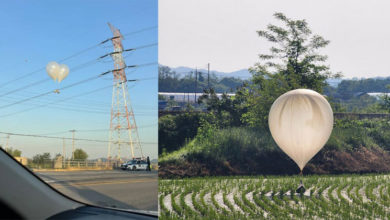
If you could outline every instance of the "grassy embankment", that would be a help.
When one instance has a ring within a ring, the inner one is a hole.
[[[207,127],[198,132],[195,138],[176,151],[159,156],[160,177],[189,176],[227,175],[280,174],[295,174],[299,172],[297,165],[277,147],[268,131],[259,129],[241,127],[237,128],[218,129]],[[355,173],[390,172],[390,125],[388,120],[336,120],[333,132],[325,147],[311,160],[305,169],[304,173]]]

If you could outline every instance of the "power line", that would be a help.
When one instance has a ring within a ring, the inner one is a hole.
[[[158,43],[151,43],[153,44],[143,45],[138,47],[127,49],[125,49],[121,51],[115,51],[104,55],[98,58],[98,59],[102,59],[103,58],[114,54],[118,54],[124,52],[129,52],[137,50],[146,48],[151,47],[158,45]]]
[[[127,36],[140,33],[146,31],[154,29],[156,29],[159,27],[157,26],[152,26],[150,27],[149,27],[135,31],[124,34],[121,35],[123,36]]]
[[[50,81],[50,78],[48,78],[44,80],[40,80],[29,84],[10,91],[2,94],[0,96],[1,97],[17,92],[22,91],[28,88]],[[96,59],[91,60],[72,68],[71,70],[74,71],[76,71],[86,67],[94,63],[107,56],[112,55],[120,52],[112,52],[107,54],[106,54]],[[144,48],[154,46],[158,44],[156,43],[152,43],[154,44],[150,44],[141,46],[134,48],[123,50],[126,51],[131,51]],[[145,66],[149,65],[153,65],[155,63],[147,63],[149,64],[137,65],[127,66],[124,68],[131,68]]]
[[[99,43],[92,46],[88,47],[73,54],[64,58],[59,60],[59,62],[63,62],[70,59],[80,55],[97,47],[104,44],[109,41],[115,39],[119,37],[110,37],[112,38],[107,38],[107,39]],[[36,70],[22,75],[6,82],[2,84],[0,84],[0,88],[4,87],[4,86],[16,81],[20,80],[26,77],[37,73],[42,71],[46,69],[46,66],[45,66]],[[150,30],[157,28],[159,26],[151,26],[153,27],[148,27],[143,29],[137,30],[139,31],[130,32],[122,36],[126,36],[135,34]]]
[[[133,84],[129,89],[137,85],[138,82],[148,80],[155,79],[158,77],[152,77],[148,78],[144,78],[132,80],[136,82],[136,84]],[[111,103],[103,103],[99,101],[99,102],[92,100],[94,103],[95,101],[95,104],[106,107],[106,106]],[[26,97],[23,95],[24,96],[18,95],[15,95],[20,97],[9,97],[6,99],[11,99],[9,100],[14,101],[15,99],[19,99],[21,97]],[[129,75],[129,73],[131,73],[135,72],[137,69],[136,67],[132,69],[134,70],[129,72],[125,75]],[[90,106],[90,105],[85,103],[85,101],[81,101],[83,102],[80,104],[84,104]],[[32,94],[34,93],[30,92],[28,93]],[[89,103],[91,100],[89,99],[88,100]],[[111,79],[106,79],[109,80],[113,80]],[[2,99],[5,101],[8,101],[6,100]],[[85,93],[80,94],[81,95]],[[52,100],[47,100],[50,101]],[[63,101],[65,100],[60,100]]]
[[[6,117],[18,114],[35,109],[47,106],[53,104],[57,102],[61,102],[75,98],[77,98],[83,96],[106,89],[112,87],[112,86],[113,85],[107,86],[92,90],[93,91],[85,92],[69,97],[59,100],[55,100],[55,101],[43,104],[26,109],[17,112],[13,112],[8,114],[2,115],[0,117]],[[82,111],[86,112],[95,113],[108,114],[109,112],[94,111],[86,110],[73,109],[60,107],[48,107],[50,108],[66,110],[75,111]],[[136,80],[138,79],[132,80],[126,80],[130,82],[132,81],[136,81],[150,80],[150,78],[144,78],[146,79],[142,79]],[[48,94],[44,93],[33,97],[31,98],[40,97]],[[67,87],[62,87],[61,90],[65,89]],[[73,86],[78,83],[74,83],[76,84],[74,84],[69,86]],[[52,94],[52,91],[48,92]],[[134,86],[130,87],[131,88]],[[18,104],[20,103],[15,103]]]
[[[37,81],[24,86],[22,86],[18,88],[2,94],[0,96],[1,97],[11,94],[15,93],[16,92],[22,91],[28,88],[44,83],[52,80],[49,78],[46,79]],[[98,59],[94,59],[79,65],[73,68],[72,71],[76,71],[86,67],[98,61],[96,60]]]
[[[18,88],[2,94],[0,96],[1,97],[11,94],[16,93],[14,92],[22,91],[28,88],[41,84],[50,80],[49,78],[48,78],[44,80],[40,80],[24,86]]]
[[[111,129],[84,129],[86,130],[80,129],[82,130],[76,129],[77,132],[106,132],[110,130]],[[70,131],[66,130],[68,131],[62,131],[50,133],[38,134],[36,135],[52,135],[68,133]],[[138,128],[146,128],[150,127],[157,126],[157,124],[151,124],[143,126],[138,126]]]
[[[1,106],[0,105],[0,109],[5,108],[18,104],[34,99],[51,94],[56,92],[56,90],[54,91],[49,91],[38,95],[21,100],[13,103]],[[85,83],[92,80],[96,79],[112,71],[108,71],[106,72],[105,72],[96,76],[91,77],[78,82],[72,84],[67,86],[65,86],[57,90],[62,90],[70,88],[80,84]]]
[[[101,140],[90,139],[78,138],[69,138],[53,136],[38,135],[30,134],[25,134],[6,132],[0,132],[0,134],[5,134],[13,136],[18,136],[31,137],[40,138],[55,139],[59,139],[63,140],[64,139],[69,140],[93,142],[108,143],[109,143],[109,141]],[[157,142],[142,142],[140,143],[147,144],[157,144]],[[134,142],[122,142],[129,144]]]
[[[33,107],[17,112],[9,113],[11,114],[1,115],[0,117],[5,117],[21,113],[38,108],[47,106],[54,103],[69,100],[73,98],[79,97],[81,96],[90,94],[105,89],[112,87],[111,85],[109,86],[107,86],[96,89],[85,93],[83,93],[73,96],[59,100],[57,100],[53,102],[48,103]]]
[[[0,85],[0,88],[11,83],[22,79],[26,77],[37,73],[42,71],[46,69],[46,66],[45,66],[36,70],[22,75],[14,79],[8,81]],[[104,41],[100,43],[87,48],[77,52],[65,58],[59,60],[59,62],[62,62],[70,59],[86,52],[100,45],[105,43],[105,41]]]

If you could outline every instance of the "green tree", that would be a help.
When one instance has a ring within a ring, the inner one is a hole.
[[[185,145],[186,140],[194,138],[196,136],[200,121],[204,114],[197,112],[188,112],[184,114],[172,115],[166,115],[159,117],[158,135],[159,137],[158,145],[159,149],[159,154],[162,154],[164,151],[168,153],[175,150],[179,149],[184,143]]]
[[[221,97],[218,97],[213,88],[208,89],[204,90],[204,94],[198,99],[198,104],[203,104],[207,109],[209,113],[216,117],[218,127],[242,126],[242,123],[240,119],[240,116],[247,111],[246,101],[248,96],[248,91],[245,84],[238,88],[236,92],[235,96],[230,96],[225,93],[223,93]]]
[[[76,149],[74,152],[74,159],[79,160],[84,160],[88,158],[88,154],[84,151],[81,149]]]
[[[267,25],[267,30],[262,30],[258,31],[258,35],[267,40],[273,44],[270,49],[270,53],[259,55],[260,61],[249,69],[252,74],[252,78],[251,93],[248,102],[249,109],[247,113],[243,114],[242,120],[253,126],[267,126],[268,114],[270,108],[275,99],[286,91],[299,88],[307,88],[322,93],[327,79],[331,77],[340,77],[340,74],[333,74],[329,71],[329,67],[323,63],[327,60],[327,56],[319,54],[318,50],[328,45],[329,41],[318,35],[312,33],[305,20],[295,20],[288,18],[283,13],[275,13],[274,16],[277,20],[283,23],[283,27],[271,24]]]
[[[11,148],[6,148],[8,149],[5,149],[7,153],[9,153],[11,156],[16,157],[20,157],[22,153],[20,150],[15,149]]]
[[[45,162],[49,161],[51,158],[50,153],[45,153],[41,154],[38,154],[33,157],[33,163],[39,164],[43,164]]]

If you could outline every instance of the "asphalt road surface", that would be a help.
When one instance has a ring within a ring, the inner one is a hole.
[[[101,206],[135,210],[157,211],[158,207],[158,176],[157,171],[150,171],[152,172],[143,171],[103,170],[105,171],[79,171],[57,172],[36,172],[39,177],[62,193],[72,198],[85,203]]]

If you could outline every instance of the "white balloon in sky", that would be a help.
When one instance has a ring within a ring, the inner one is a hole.
[[[285,93],[276,99],[270,110],[269,117],[269,126],[272,136],[279,147],[297,164],[301,171],[312,157],[319,152],[326,143],[330,136],[333,128],[333,112],[331,107],[325,98],[320,94],[312,90],[306,89],[297,89]]]
[[[59,64],[57,62],[51,61],[53,62],[49,62],[46,67],[47,74],[55,81],[56,81],[58,74],[59,68]]]
[[[67,65],[63,64],[60,64],[59,67],[58,75],[57,76],[58,82],[60,82],[64,79],[66,78],[69,73],[69,69]]]

